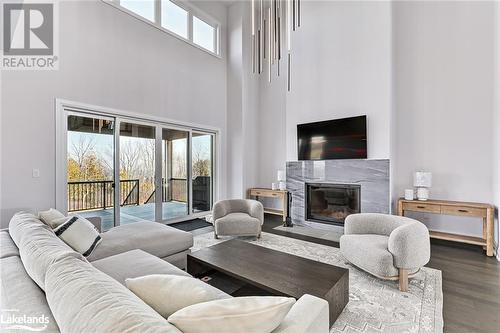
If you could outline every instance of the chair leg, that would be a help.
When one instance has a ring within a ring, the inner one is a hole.
[[[408,270],[406,269],[400,268],[399,271],[399,290],[403,292],[407,292],[408,290]]]
[[[214,238],[217,239],[218,239],[218,235],[214,232]]]

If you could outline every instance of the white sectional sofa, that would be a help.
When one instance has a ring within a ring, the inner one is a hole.
[[[152,241],[144,240],[147,245],[136,240],[130,243],[126,237],[115,242],[115,246],[108,245],[98,251],[88,260],[73,250],[58,238],[50,228],[31,214],[19,213],[14,216],[9,225],[9,230],[0,230],[1,300],[1,308],[29,317],[45,317],[46,332],[76,332],[80,333],[101,332],[117,332],[121,333],[134,332],[181,332],[124,286],[125,279],[152,274],[173,274],[189,276],[186,272],[161,258],[171,259],[176,263],[184,262],[180,253],[186,253],[186,249],[181,251],[160,249],[155,247],[169,247],[168,242],[180,242],[179,239],[156,239]],[[294,305],[274,333],[328,333],[328,303],[321,299],[305,294]],[[152,222],[139,228],[138,226],[130,227],[124,234],[134,235],[132,230],[147,232],[143,228],[158,227]],[[6,327],[0,327],[0,331],[4,332]],[[181,233],[181,237],[190,237]],[[192,237],[188,243],[192,244]]]

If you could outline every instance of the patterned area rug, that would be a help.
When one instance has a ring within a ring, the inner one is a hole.
[[[346,332],[351,333],[356,332],[421,333],[435,333],[443,331],[443,321],[442,310],[443,300],[441,271],[429,268],[424,268],[410,281],[409,292],[403,293],[398,290],[397,282],[380,280],[348,264],[342,256],[338,248],[313,243],[267,233],[262,233],[261,239],[257,240],[245,238],[240,239],[257,245],[322,262],[350,269],[350,301],[331,329],[330,333]],[[212,232],[194,237],[194,251],[220,243],[231,238],[214,239]]]

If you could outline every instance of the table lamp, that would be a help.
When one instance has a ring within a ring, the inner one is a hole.
[[[414,186],[416,189],[417,195],[417,199],[423,201],[427,200],[429,197],[429,189],[432,185],[432,172],[418,171],[414,173]]]

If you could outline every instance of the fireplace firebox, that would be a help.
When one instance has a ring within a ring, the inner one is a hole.
[[[361,186],[352,184],[311,183],[306,183],[305,194],[305,211],[306,219],[310,221],[343,226],[345,219],[348,215],[361,212]]]

